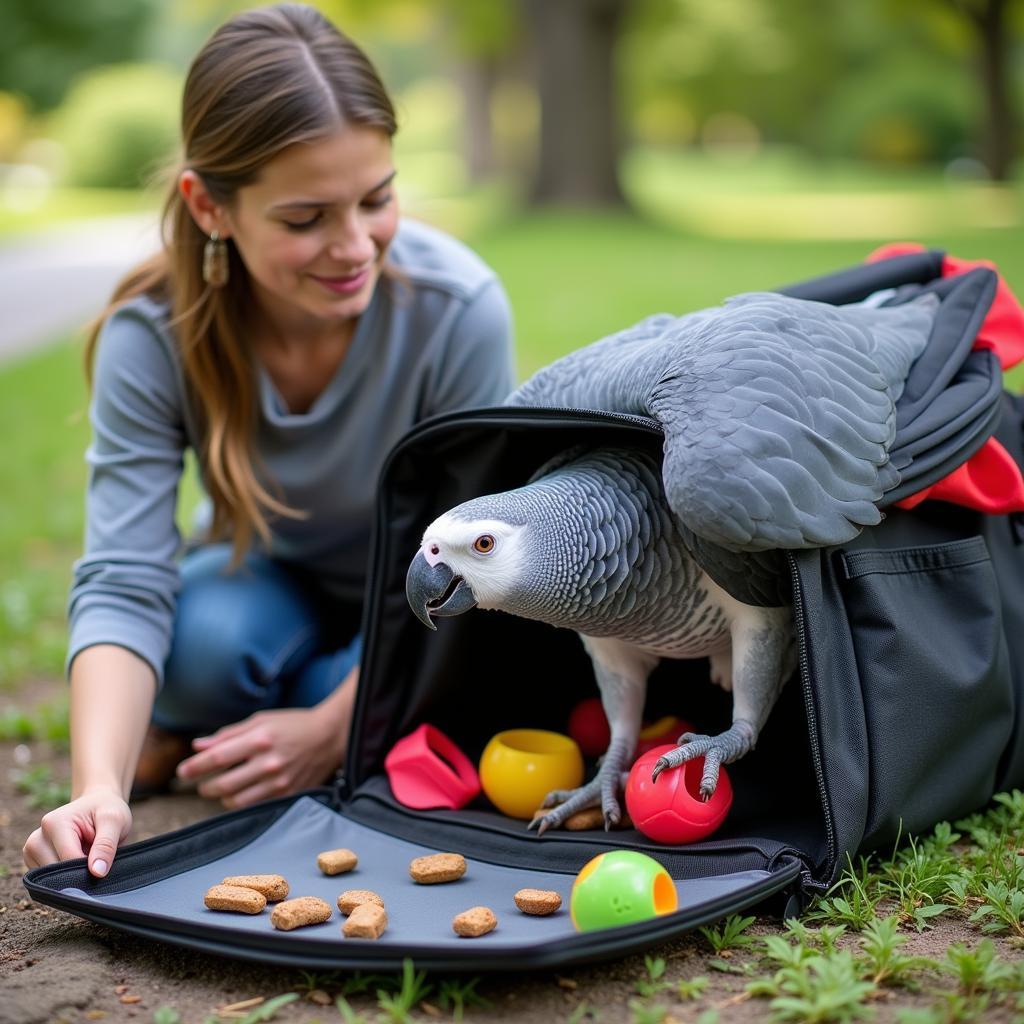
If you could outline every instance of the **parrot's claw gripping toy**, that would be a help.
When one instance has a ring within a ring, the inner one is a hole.
[[[629,774],[625,767],[629,762],[625,750],[625,745],[621,739],[613,741],[601,763],[597,775],[586,785],[568,792],[550,792],[542,805],[546,807],[558,804],[547,814],[531,821],[529,828],[537,827],[539,836],[548,829],[562,826],[571,815],[590,807],[599,806],[603,809],[606,831],[621,821],[621,808],[617,795],[622,792]]]
[[[626,808],[634,825],[642,834],[655,841],[674,845],[693,842],[706,838],[722,824],[732,805],[732,784],[725,770],[716,768],[717,785],[711,797],[703,798],[703,782],[708,770],[696,757],[668,771],[652,772],[652,767],[674,749],[670,744],[652,749],[638,759],[631,770],[625,790]]]
[[[743,719],[737,719],[729,729],[717,736],[710,736],[688,732],[679,737],[677,748],[663,752],[655,764],[652,773],[652,782],[656,782],[664,770],[677,767],[698,757],[704,757],[704,767],[700,788],[701,797],[705,801],[710,800],[716,790],[721,765],[735,761],[753,749],[755,733],[753,727]]]

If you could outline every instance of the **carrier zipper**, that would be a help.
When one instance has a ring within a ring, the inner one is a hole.
[[[796,627],[801,685],[809,728],[810,744],[815,774],[825,821],[829,872],[837,860],[836,840],[823,769],[823,764],[818,737],[818,722],[812,691],[808,658],[803,596],[796,558],[791,550],[786,552],[790,569],[793,595],[794,622]],[[805,890],[811,889],[823,892],[828,891],[829,885],[815,878],[809,868],[801,873],[801,885]]]
[[[333,810],[340,811],[350,792],[347,775],[344,769],[339,768],[336,772],[331,784],[331,806]]]
[[[596,423],[625,423],[645,429],[650,433],[663,436],[664,432],[659,422],[651,416],[600,410],[567,407],[496,406],[445,413],[426,420],[411,429],[402,441],[418,440],[422,434],[429,434],[434,428],[443,428],[450,420],[486,422],[495,419],[506,421],[510,418],[528,419],[533,418],[562,420],[568,417]]]

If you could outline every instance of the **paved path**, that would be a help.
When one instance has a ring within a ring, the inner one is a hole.
[[[136,214],[79,223],[0,241],[0,364],[60,338],[65,333],[83,325],[102,308],[116,281],[132,265],[159,246],[155,214]]]

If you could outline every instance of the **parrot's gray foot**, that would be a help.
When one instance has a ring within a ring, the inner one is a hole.
[[[578,789],[570,791],[552,791],[543,802],[543,806],[553,808],[547,814],[535,816],[529,824],[528,829],[537,828],[538,835],[542,835],[547,829],[561,827],[569,817],[582,810],[601,805],[601,795],[600,774],[589,783]]]
[[[542,835],[547,829],[561,827],[573,815],[583,810],[600,806],[603,810],[605,829],[609,830],[621,821],[621,808],[615,794],[615,782],[614,775],[618,775],[618,789],[623,791],[629,774],[612,769],[607,771],[603,767],[591,782],[575,790],[556,790],[549,793],[543,801],[543,808],[553,808],[546,814],[537,814],[528,826],[529,830],[537,827],[538,835]]]
[[[652,781],[656,781],[658,777],[665,769],[677,767],[688,761],[701,756],[705,757],[700,789],[702,799],[707,801],[717,789],[720,765],[737,760],[753,749],[756,738],[755,727],[743,719],[737,719],[727,731],[714,737],[700,734],[685,733],[676,740],[681,745],[658,758],[652,773]]]

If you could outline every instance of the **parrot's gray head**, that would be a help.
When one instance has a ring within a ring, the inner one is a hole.
[[[548,461],[524,487],[473,499],[446,512],[427,527],[419,550],[408,567],[406,595],[416,616],[432,629],[434,617],[457,615],[473,607],[498,610],[568,628],[600,628],[601,615],[621,616],[635,606],[634,581],[646,586],[653,577],[651,567],[635,576],[633,571],[666,532],[656,463],[650,457],[614,449],[587,452],[571,449]]]
[[[406,591],[410,606],[419,619],[434,630],[433,618],[457,615],[473,607],[488,609],[506,608],[518,585],[528,575],[526,567],[530,528],[525,521],[513,521],[499,514],[495,503],[489,498],[477,498],[445,513],[427,527],[419,550],[407,572]]]

